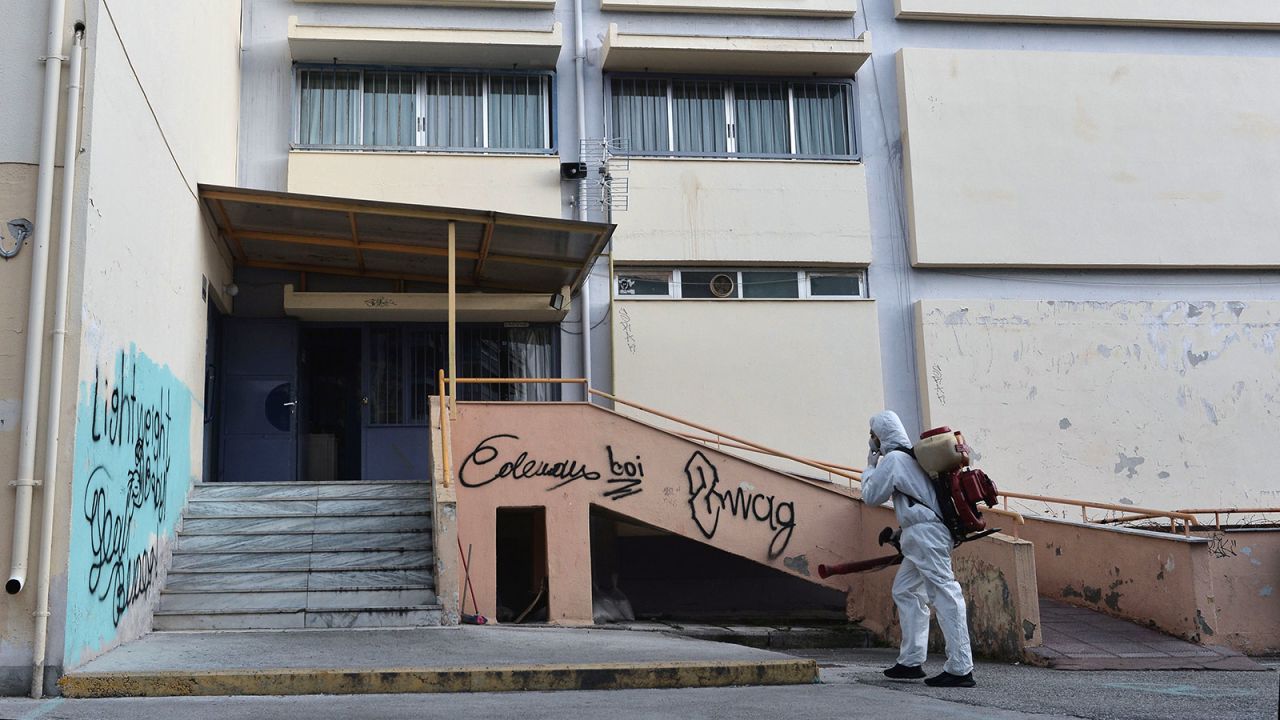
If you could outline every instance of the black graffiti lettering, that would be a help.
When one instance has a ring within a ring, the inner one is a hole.
[[[767,523],[774,534],[769,547],[769,558],[774,559],[781,555],[789,543],[795,527],[795,510],[793,501],[776,501],[775,496],[754,492],[741,485],[733,491],[724,492],[719,489],[720,480],[716,466],[700,451],[695,451],[686,464],[685,471],[689,486],[689,502],[692,518],[705,538],[713,540],[718,529],[721,514],[727,510],[729,515]]]
[[[517,480],[548,478],[556,481],[545,489],[552,491],[578,481],[592,482],[604,479],[607,486],[602,495],[614,501],[642,492],[644,470],[639,455],[635,456],[635,462],[616,460],[611,446],[606,446],[608,462],[613,477],[603,478],[601,472],[590,469],[589,465],[574,459],[544,460],[531,457],[529,451],[509,445],[520,441],[519,436],[508,434],[496,434],[481,440],[464,459],[458,471],[458,481],[462,486],[470,488],[482,487],[502,478]]]
[[[519,440],[518,436],[507,434],[497,434],[482,440],[464,460],[458,472],[459,483],[466,487],[481,487],[501,478],[524,479],[548,477],[561,481],[547,489],[552,490],[578,480],[599,480],[600,473],[589,469],[586,465],[573,460],[563,460],[556,462],[531,459],[527,451],[520,451],[512,461],[500,461],[502,452],[495,446],[498,440]],[[474,470],[497,463],[496,472],[490,468],[482,471],[480,480],[475,479]],[[472,480],[467,478],[468,467],[473,468]]]
[[[157,542],[154,538],[145,549],[135,552],[131,547],[131,539],[135,530],[144,519],[155,528],[155,538],[163,536],[169,474],[171,467],[169,428],[172,421],[170,392],[162,388],[154,405],[140,406],[136,391],[136,369],[130,368],[125,355],[121,353],[114,379],[102,379],[96,368],[92,404],[91,438],[94,445],[132,446],[133,452],[125,473],[115,477],[107,464],[96,464],[86,484],[83,501],[83,515],[89,529],[91,559],[87,579],[88,592],[99,601],[111,603],[113,624],[118,625],[126,609],[150,591],[159,564]],[[125,479],[122,486],[117,477]],[[102,415],[99,429],[99,411]]]
[[[612,487],[603,493],[604,496],[614,501],[637,494],[643,491],[642,485],[644,474],[643,464],[639,455],[635,455],[635,461],[618,461],[615,456],[612,445],[606,445],[606,452],[611,475],[607,482]]]
[[[1221,532],[1212,534],[1209,538],[1209,551],[1216,559],[1223,559],[1237,556],[1236,547],[1236,540],[1228,538],[1226,534]]]

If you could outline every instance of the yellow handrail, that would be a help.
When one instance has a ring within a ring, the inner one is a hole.
[[[1266,508],[1246,508],[1232,507],[1230,508],[1218,508],[1182,509],[1178,512],[1193,514],[1214,514],[1214,528],[1221,529],[1221,515],[1244,514],[1280,514],[1280,508],[1276,507]]]
[[[451,460],[450,456],[451,442],[448,425],[449,421],[445,398],[445,372],[441,368],[438,372],[439,407],[439,412],[441,428],[442,456],[444,471],[441,487],[448,488],[450,484],[451,470]]]
[[[728,447],[768,455],[775,454],[750,445],[724,440],[723,436],[707,437],[690,433],[677,432],[673,431],[674,434],[687,439],[719,447]],[[854,467],[831,463],[809,458],[805,458],[808,464],[815,468],[828,471],[828,475],[833,474],[831,470],[836,470],[861,475],[862,470]],[[861,482],[861,477],[856,477],[857,481]]]
[[[1001,491],[998,495],[1004,497],[1006,506],[1008,498],[1014,498],[1054,504],[1072,505],[1080,508],[1083,522],[1088,523],[1087,509],[1092,508],[1122,511],[1141,514],[1147,517],[1162,517],[1170,519],[1170,532],[1177,532],[1177,520],[1183,520],[1183,531],[1184,535],[1190,536],[1190,526],[1196,522],[1196,517],[1188,513],[1176,511],[1168,511],[1102,502],[1089,501],[1026,493]]]
[[[634,402],[625,400],[604,392],[589,388],[589,392],[593,395],[649,413],[702,431],[720,437],[748,446],[749,449],[793,461],[803,465],[816,468],[848,479],[852,481],[861,481],[860,475],[833,468],[802,457],[779,451],[727,433],[720,432],[714,429],[656,410]]]
[[[784,459],[853,481],[861,482],[861,470],[850,466],[816,460],[783,452],[616,396],[590,387],[585,378],[455,378],[456,384],[507,384],[530,383],[557,384],[583,384],[589,396],[597,396],[707,433],[713,437],[702,437],[688,433],[674,432],[679,436],[690,440],[759,453]],[[1177,522],[1181,519],[1183,534],[1189,536],[1191,525],[1198,523],[1195,513],[1204,514],[1215,513],[1215,523],[1219,514],[1246,513],[1280,513],[1280,508],[1224,508],[1168,511],[1109,503],[1007,491],[997,493],[1005,501],[1002,508],[986,508],[982,511],[1012,518],[1016,525],[1026,524],[1025,518],[1021,513],[1008,509],[1009,498],[1080,507],[1083,522],[1116,522],[1157,517],[1170,519],[1170,532],[1177,532]],[[1123,511],[1138,513],[1125,518],[1113,518],[1106,521],[1090,521],[1087,512],[1089,508]],[[445,442],[444,454],[446,462],[445,485],[449,483],[448,451],[448,429],[442,412],[442,436]],[[444,406],[444,388],[448,381],[441,370],[439,377],[442,411]]]
[[[459,384],[523,384],[527,383],[540,384],[586,384],[586,379],[582,378],[457,378],[453,381]],[[448,383],[447,378],[441,382]]]

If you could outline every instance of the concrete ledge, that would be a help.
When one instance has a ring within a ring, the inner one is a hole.
[[[801,684],[818,682],[818,666],[814,660],[792,659],[786,660],[728,661],[668,661],[633,663],[598,663],[575,665],[516,665],[501,667],[350,669],[276,669],[221,671],[171,671],[72,673],[58,681],[64,696],[76,698],[253,695],[356,694],[535,691],[595,689],[641,689]]]

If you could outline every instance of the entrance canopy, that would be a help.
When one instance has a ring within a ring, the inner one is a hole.
[[[410,281],[435,286],[444,293],[449,281],[449,225],[456,226],[455,269],[457,287],[464,292],[478,291],[553,294],[567,287],[576,292],[610,238],[615,225],[493,212],[254,190],[200,184],[199,193],[237,266]]]

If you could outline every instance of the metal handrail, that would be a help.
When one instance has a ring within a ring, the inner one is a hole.
[[[1177,532],[1177,520],[1183,520],[1183,534],[1190,536],[1190,526],[1196,522],[1195,516],[1186,512],[1176,511],[1168,511],[1102,502],[1088,501],[1026,493],[1010,492],[1001,491],[997,495],[1004,498],[1004,504],[1007,509],[1009,498],[1013,498],[1054,504],[1073,505],[1080,508],[1083,522],[1090,523],[1087,513],[1088,508],[1104,509],[1139,513],[1144,517],[1159,517],[1168,518],[1170,523],[1170,532]]]
[[[439,412],[441,429],[443,472],[442,487],[448,488],[450,484],[451,470],[451,440],[448,426],[450,421],[447,410],[445,390],[446,383],[444,369],[438,369]]]
[[[673,431],[674,434],[689,440],[716,446],[717,448],[726,447],[767,455],[775,454],[749,445],[727,440],[721,434],[714,437],[706,437],[694,434]],[[835,474],[831,470],[842,471],[858,475],[854,480],[861,482],[861,469],[834,463],[830,463],[805,457],[811,467],[827,471],[829,478]]]
[[[1221,530],[1222,526],[1221,521],[1221,515],[1244,514],[1280,514],[1280,507],[1262,508],[1246,508],[1232,507],[1230,508],[1213,508],[1181,509],[1180,512],[1196,515],[1205,514],[1214,514],[1214,528]]]
[[[860,474],[845,471],[798,456],[787,453],[726,433],[665,413],[631,401],[625,400],[601,391],[589,388],[590,394],[624,405],[694,428],[718,437],[726,438],[734,442],[749,446],[748,449],[786,459],[855,481],[861,481]]]
[[[783,452],[728,433],[723,432],[590,387],[585,378],[457,378],[452,381],[460,384],[525,383],[582,384],[587,391],[587,397],[597,396],[707,433],[713,437],[704,437],[682,432],[673,432],[678,436],[694,441],[774,456],[825,472],[830,476],[838,476],[860,483],[862,470],[849,466],[816,460]],[[1002,491],[996,494],[1003,499],[1003,507],[986,508],[982,511],[1011,518],[1018,526],[1027,523],[1022,514],[1007,507],[1010,498],[1079,507],[1084,523],[1110,523],[1159,517],[1170,521],[1170,532],[1176,532],[1181,519],[1183,535],[1189,536],[1191,526],[1197,523],[1196,513],[1203,514],[1215,513],[1215,523],[1219,514],[1246,513],[1280,513],[1280,508],[1222,508],[1169,511],[1109,503],[1007,491]],[[1098,521],[1089,520],[1087,511],[1091,508],[1138,513],[1124,518],[1114,518]],[[449,480],[446,416],[442,411],[442,433],[446,441],[445,454],[446,464],[445,487]],[[439,377],[442,410],[444,406],[444,388],[448,381],[441,370]]]

